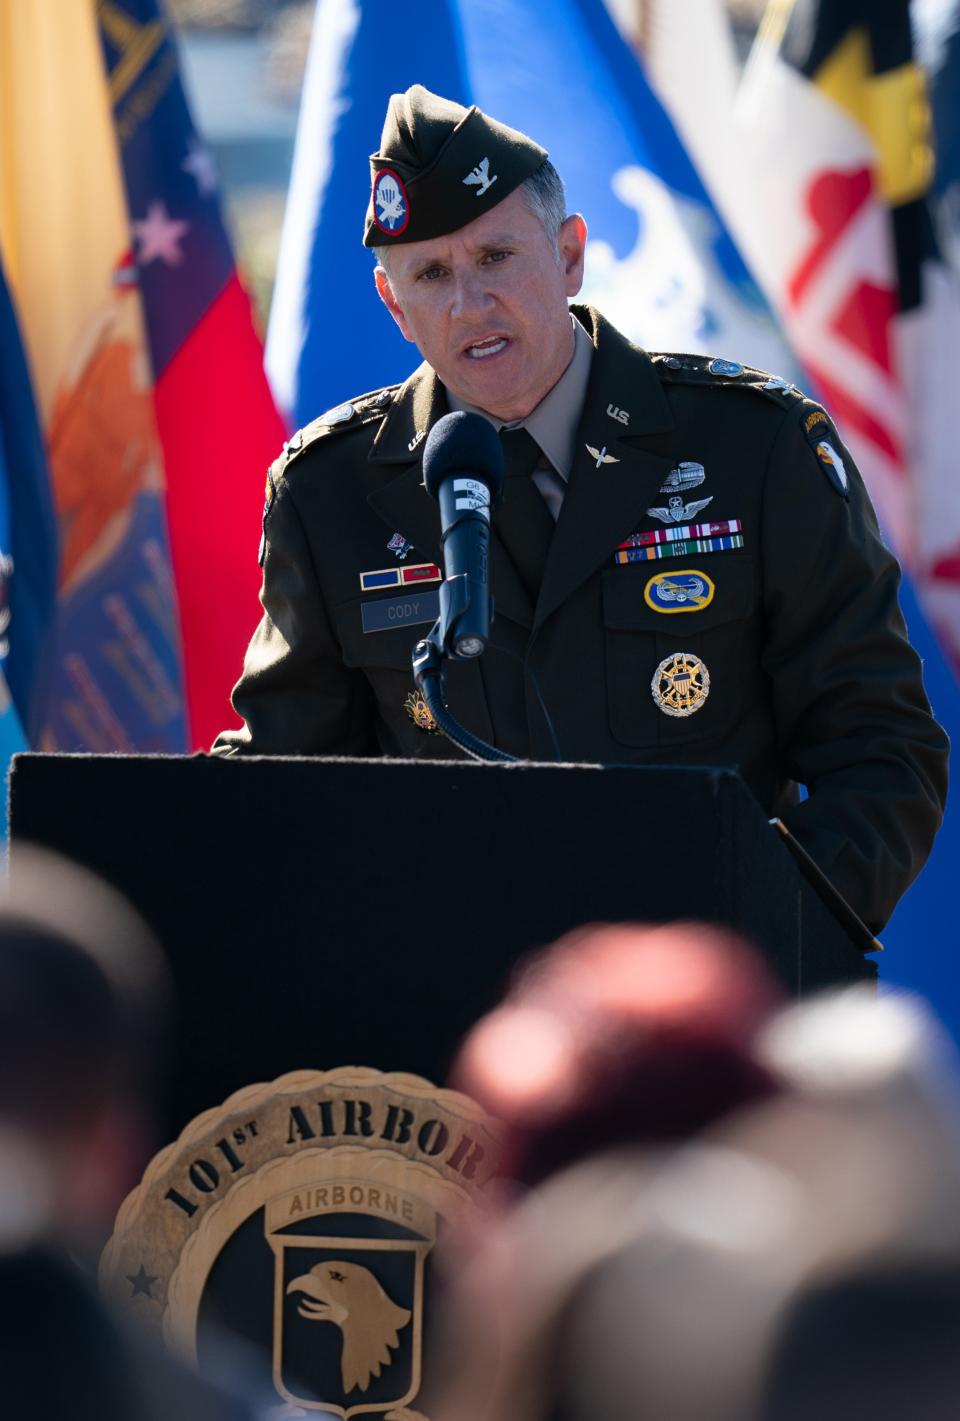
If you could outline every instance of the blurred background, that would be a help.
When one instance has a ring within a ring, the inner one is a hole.
[[[563,0],[541,10],[532,0],[320,0],[3,0],[0,28],[0,758],[19,750],[176,753],[205,749],[234,718],[228,696],[259,613],[257,557],[265,471],[290,432],[346,398],[405,377],[416,361],[373,294],[370,255],[359,243],[373,152],[389,95],[416,81],[495,114],[546,145],[591,230],[584,295],[647,349],[700,351],[752,363],[824,401],[865,476],[886,537],[905,567],[902,603],[937,718],[960,735],[960,495],[954,452],[960,443],[960,46],[956,0]],[[886,931],[882,978],[921,990],[960,1034],[960,976],[950,950],[954,867],[960,856],[960,817],[952,805],[933,856]]]
[[[314,0],[169,0],[168,10],[181,42],[185,83],[199,128],[215,153],[225,195],[227,213],[240,264],[245,270],[264,330],[268,319],[314,10]],[[724,0],[741,61],[745,61],[765,7],[765,0]],[[642,50],[646,14],[642,0],[609,0],[610,12],[627,39]],[[413,18],[416,5],[407,10]]]

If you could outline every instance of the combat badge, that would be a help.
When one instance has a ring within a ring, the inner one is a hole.
[[[686,717],[701,709],[709,695],[710,677],[705,665],[694,653],[678,652],[667,656],[658,666],[651,681],[651,689],[654,701],[665,714],[672,717]]]
[[[682,493],[703,483],[705,479],[705,470],[703,465],[695,461],[681,461],[678,466],[670,471],[660,487],[659,491],[668,495]]]
[[[267,1364],[285,1415],[331,1414],[347,1421],[362,1413],[407,1420],[432,1360],[425,1346],[431,1315],[433,1249],[440,1230],[477,1208],[478,1192],[493,1174],[497,1143],[483,1112],[469,1098],[408,1074],[384,1074],[367,1068],[341,1068],[327,1072],[300,1071],[241,1091],[190,1124],[176,1143],[159,1154],[122,1208],[100,1266],[100,1287],[114,1302],[205,1370],[211,1320],[243,1337]]]
[[[408,694],[404,701],[404,707],[417,728],[428,734],[439,734],[439,726],[422,693],[418,690]]]
[[[715,596],[715,585],[710,577],[697,569],[680,569],[675,572],[665,572],[657,574],[649,579],[644,590],[644,600],[653,610],[667,615],[700,611],[709,606]]]

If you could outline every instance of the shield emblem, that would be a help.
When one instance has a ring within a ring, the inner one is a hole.
[[[424,1265],[436,1236],[436,1215],[422,1200],[391,1190],[396,1213],[385,1217],[382,1189],[372,1189],[367,1181],[338,1180],[336,1184],[298,1191],[297,1198],[307,1202],[307,1211],[290,1223],[289,1196],[273,1201],[264,1214],[267,1237],[275,1256],[273,1378],[277,1393],[299,1407],[329,1412],[344,1417],[405,1407],[418,1394],[421,1378]]]

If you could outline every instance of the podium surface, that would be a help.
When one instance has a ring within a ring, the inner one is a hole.
[[[168,956],[177,989],[176,1051],[164,1114],[172,1131],[237,1088],[296,1069],[355,1064],[413,1072],[441,1082],[464,1030],[498,999],[518,959],[572,929],[592,922],[700,920],[733,926],[755,944],[790,994],[875,976],[875,963],[863,957],[806,881],[739,778],[729,770],[346,759],[72,756],[28,754],[15,757],[10,786],[11,872],[21,843],[34,841],[83,863],[123,891],[157,932]]]

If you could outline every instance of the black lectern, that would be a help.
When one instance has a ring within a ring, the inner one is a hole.
[[[603,921],[698,919],[733,925],[755,943],[791,994],[876,973],[807,882],[736,774],[720,770],[384,760],[54,756],[16,756],[10,782],[12,873],[20,843],[32,840],[79,860],[122,889],[155,928],[168,953],[178,992],[179,1028],[164,1122],[172,1131],[237,1088],[299,1068],[354,1064],[418,1073],[441,1083],[461,1033],[498,997],[517,957],[578,925]]]

